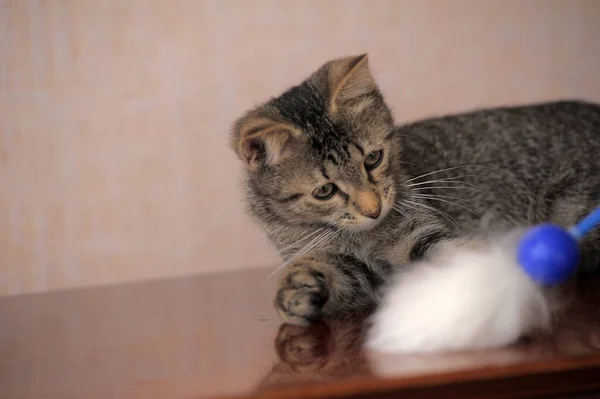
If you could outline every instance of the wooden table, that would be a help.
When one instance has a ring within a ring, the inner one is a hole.
[[[272,282],[267,278],[270,269],[202,277],[194,277],[2,298],[0,302],[0,397],[4,399],[179,398],[231,397],[236,396],[273,398],[362,397],[391,398],[471,398],[548,397],[551,392],[570,397],[596,397],[591,392],[600,388],[600,277],[590,278],[580,285],[578,300],[573,303],[569,318],[553,337],[538,337],[532,342],[501,350],[434,356],[393,356],[366,352],[361,349],[363,317],[355,315],[306,328],[282,326],[271,308]]]

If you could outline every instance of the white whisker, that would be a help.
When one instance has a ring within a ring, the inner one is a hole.
[[[415,180],[434,174],[457,169],[461,168],[470,167],[484,167],[486,166],[478,165],[464,165],[460,166],[457,166],[438,170],[421,175],[410,179],[405,181],[405,183],[408,183]]]
[[[458,206],[470,212],[479,217],[481,217],[480,215],[467,207],[452,201],[450,201],[432,196],[420,195],[417,194],[412,196],[419,198],[434,200]]]
[[[403,202],[402,201],[402,205],[417,212],[418,213],[422,212],[422,210],[418,208],[411,206]],[[399,212],[402,212],[400,207],[399,207],[396,205],[392,208]]]
[[[332,241],[340,232],[340,230],[328,230],[309,242],[308,244],[291,257],[285,262],[274,270],[268,277],[269,278],[271,277],[286,266],[315,248]]]
[[[437,213],[441,215],[451,222],[460,232],[460,228],[456,221],[449,215],[446,213],[440,210],[430,206],[416,202],[411,201],[407,200],[401,200],[405,203],[409,203],[414,205],[423,207],[429,210]]]
[[[410,217],[409,213],[405,211],[405,210],[401,208],[396,206],[392,206],[392,209],[396,211],[403,216],[410,219]]]
[[[479,187],[471,183],[460,181],[450,181],[440,180],[435,182],[435,183],[454,184],[461,184],[465,186],[470,187],[473,189],[478,190],[478,191],[483,193],[484,191]],[[428,187],[424,186],[426,187],[422,187],[422,189],[428,189]]]
[[[457,176],[440,179],[432,180],[430,180],[422,182],[412,183],[414,184],[408,184],[409,187],[417,186],[421,185],[435,182],[444,181],[456,180],[465,177],[478,177],[478,175],[461,175]]]
[[[432,187],[424,187],[411,189],[411,191],[420,191],[424,190],[441,189],[470,189],[472,190],[483,191],[477,187],[471,187],[451,186],[434,186]]]
[[[434,180],[426,182],[416,184],[412,185],[408,185],[408,187],[413,187],[425,184],[437,183],[454,184],[460,184],[471,187],[480,191],[480,193],[484,191],[479,187],[471,183],[466,182],[462,181],[450,180],[444,179],[446,180]],[[430,187],[423,187],[423,189],[427,189]]]
[[[296,259],[306,254],[312,250],[329,243],[330,242],[340,233],[340,229],[336,231],[331,232],[321,240],[313,244],[309,247],[305,249],[302,253],[298,254],[294,257]],[[287,262],[288,264],[292,261],[291,260]]]
[[[332,232],[332,230],[328,230],[320,234],[303,247],[298,250],[295,254],[290,257],[286,263],[290,262],[302,253],[304,252],[306,248],[308,248],[316,242],[320,241],[322,239]]]
[[[334,230],[330,230],[322,236],[319,240],[312,243],[308,245],[301,251],[294,256],[294,258],[297,258],[305,254],[312,249],[318,246],[322,243],[328,240],[338,232],[338,231]]]
[[[265,254],[264,256],[268,256],[274,252],[278,252],[280,253],[287,250],[292,248],[300,243],[317,234],[323,230],[325,228],[320,228],[302,238],[298,240],[293,243],[286,246],[282,248],[277,248]]]
[[[417,193],[412,195],[427,198],[441,198],[452,199],[462,201],[471,202],[473,202],[468,199],[457,197],[443,195],[435,194],[427,194]]]
[[[430,213],[426,210],[424,210],[420,208],[412,206],[404,202],[400,204],[395,205],[394,204],[393,209],[400,213],[404,215],[409,219],[413,219],[409,212],[401,208],[404,207],[405,207],[412,210],[417,213],[423,213],[421,212]],[[403,205],[401,207],[399,205]]]

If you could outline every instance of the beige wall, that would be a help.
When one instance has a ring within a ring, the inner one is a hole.
[[[600,1],[459,1],[286,1],[54,0],[38,1],[0,0],[0,295],[150,278],[271,265],[277,261],[259,232],[244,215],[239,192],[240,167],[226,144],[229,125],[244,109],[298,81],[330,57],[369,51],[372,67],[399,121],[484,105],[524,102],[562,97],[577,97],[600,101]]]

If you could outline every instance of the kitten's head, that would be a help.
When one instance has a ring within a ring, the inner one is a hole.
[[[254,210],[296,223],[326,223],[347,230],[368,230],[383,220],[393,205],[397,195],[395,184],[401,172],[399,159],[400,147],[397,135],[393,134],[394,125],[393,118],[369,70],[367,55],[330,60],[301,84],[247,113],[234,124],[232,135],[232,147],[246,166]]]

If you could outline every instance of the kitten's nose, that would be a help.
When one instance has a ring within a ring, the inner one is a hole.
[[[369,218],[376,219],[380,216],[381,212],[381,201],[378,195],[371,191],[364,190],[366,191],[357,192],[355,196],[355,201],[354,203],[359,213],[364,216]]]
[[[366,211],[362,214],[365,216],[373,219],[377,219],[380,216],[381,212],[381,204],[378,204],[376,208]]]

